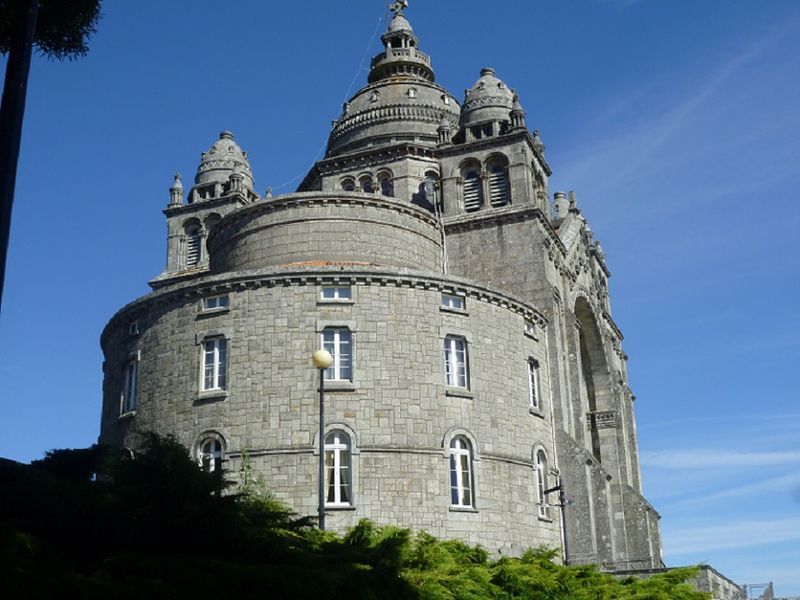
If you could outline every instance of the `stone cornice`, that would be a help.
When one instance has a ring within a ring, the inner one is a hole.
[[[266,287],[310,286],[345,283],[360,286],[376,285],[439,291],[463,296],[502,307],[518,314],[544,328],[548,324],[544,314],[529,304],[511,296],[463,278],[428,273],[389,269],[385,267],[349,264],[338,265],[282,265],[268,269],[207,275],[190,281],[181,281],[161,288],[130,303],[121,309],[110,319],[101,336],[101,346],[105,347],[110,331],[118,326],[127,327],[130,320],[144,315],[158,307],[201,298],[205,295]]]
[[[464,155],[474,150],[485,150],[508,145],[509,143],[522,142],[526,143],[532,152],[537,158],[544,169],[548,177],[553,174],[543,154],[536,146],[530,133],[527,129],[518,129],[504,134],[467,142],[460,144],[456,144],[440,147],[438,151],[440,157]]]
[[[163,209],[163,213],[168,217],[170,217],[181,214],[187,214],[202,210],[233,204],[246,205],[251,203],[242,192],[233,192],[216,198],[201,200],[190,204],[168,205]]]
[[[356,151],[351,153],[336,155],[317,162],[315,167],[321,176],[329,175],[361,167],[366,168],[378,164],[385,164],[407,156],[420,157],[436,161],[435,149],[415,144],[404,143],[393,145]]]

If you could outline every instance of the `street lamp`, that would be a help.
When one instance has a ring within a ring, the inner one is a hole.
[[[318,518],[319,528],[324,531],[325,527],[325,515],[324,511],[325,505],[324,474],[325,464],[324,441],[325,428],[324,415],[324,370],[330,367],[333,361],[331,354],[327,351],[323,349],[319,349],[312,354],[312,360],[314,367],[319,370],[319,455],[318,478],[318,491],[319,499],[318,512]]]

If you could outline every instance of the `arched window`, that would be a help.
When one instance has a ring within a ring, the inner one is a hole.
[[[200,262],[201,252],[201,225],[197,221],[192,221],[185,226],[186,245],[185,250],[185,266],[188,267],[196,266]]]
[[[462,171],[463,187],[463,198],[465,211],[470,212],[480,209],[483,204],[483,191],[479,172],[477,167],[467,167]]]
[[[362,176],[359,181],[362,191],[366,193],[373,193],[374,191],[372,178],[368,176]]]
[[[342,191],[351,192],[355,191],[355,181],[351,178],[342,179],[341,186]]]
[[[498,159],[494,159],[487,167],[489,184],[489,191],[490,203],[492,207],[497,207],[506,205],[509,201],[508,176],[507,165],[502,161]]]
[[[462,435],[458,435],[452,438],[449,451],[451,500],[451,505],[457,507],[474,507],[474,485],[472,469],[472,448],[468,439]]]
[[[216,472],[222,470],[222,462],[224,458],[224,445],[222,439],[217,435],[211,435],[202,439],[198,445],[197,458],[199,466],[206,472]]]
[[[537,495],[538,515],[541,518],[549,518],[549,506],[545,491],[549,489],[548,478],[548,468],[546,455],[543,449],[539,448],[535,454],[535,475]]]
[[[351,439],[345,432],[340,430],[335,430],[328,433],[325,438],[325,506],[351,506],[352,500]]]
[[[380,191],[383,196],[392,197],[394,196],[394,190],[393,185],[392,178],[391,174],[387,172],[382,172],[378,176]]]

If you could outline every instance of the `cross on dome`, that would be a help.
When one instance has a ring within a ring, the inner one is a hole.
[[[408,7],[408,0],[396,0],[390,4],[390,11],[396,16],[402,16],[403,10]]]

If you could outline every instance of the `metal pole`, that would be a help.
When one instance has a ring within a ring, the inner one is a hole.
[[[567,537],[567,524],[566,513],[567,503],[565,491],[562,479],[559,477],[558,483],[559,491],[559,502],[561,509],[561,523],[563,535],[563,545],[564,557],[563,562],[565,566],[569,566],[569,557]]]
[[[325,465],[324,442],[324,430],[325,426],[324,419],[324,369],[320,368],[319,373],[320,378],[319,383],[319,456],[318,479],[318,488],[319,498],[318,515],[319,529],[325,531],[325,514],[324,509],[325,505],[324,486],[324,473]]]

